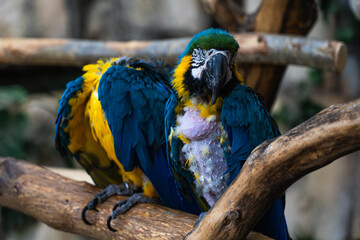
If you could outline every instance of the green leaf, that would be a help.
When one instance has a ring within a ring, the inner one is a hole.
[[[2,109],[6,109],[14,105],[20,104],[21,103],[27,100],[28,95],[25,89],[19,86],[15,85],[13,86],[5,87],[1,87],[0,85],[0,110]]]

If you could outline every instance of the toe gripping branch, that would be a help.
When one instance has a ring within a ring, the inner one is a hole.
[[[124,183],[120,185],[110,184],[105,188],[97,194],[95,196],[83,209],[81,215],[83,222],[88,225],[93,225],[86,218],[86,212],[89,210],[93,210],[97,212],[99,211],[96,208],[97,204],[102,203],[112,196],[116,195],[125,196],[130,196],[134,194],[142,191],[142,189],[132,184]]]
[[[150,203],[161,204],[161,200],[157,198],[151,198],[144,195],[144,193],[135,193],[127,199],[120,200],[119,202],[114,205],[113,211],[109,217],[107,221],[107,225],[110,230],[115,232],[117,230],[111,227],[111,221],[121,214],[124,213],[134,206],[139,203]]]

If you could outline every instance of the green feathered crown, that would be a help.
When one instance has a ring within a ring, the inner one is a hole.
[[[219,50],[227,50],[231,53],[236,53],[239,48],[239,46],[237,42],[232,35],[231,35],[224,30],[220,29],[216,29],[210,28],[196,34],[189,43],[185,50],[180,57],[180,59],[185,56],[188,55],[192,54],[193,50],[197,48],[202,48],[200,49],[208,50],[212,48]]]

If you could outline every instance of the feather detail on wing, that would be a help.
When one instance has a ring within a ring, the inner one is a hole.
[[[56,124],[56,129],[55,140],[57,148],[63,156],[69,155],[75,158],[85,169],[93,179],[96,185],[100,187],[104,187],[113,183],[118,184],[128,179],[121,165],[117,164],[115,155],[113,146],[111,133],[105,119],[104,119],[100,103],[97,98],[97,88],[102,75],[111,65],[115,59],[111,59],[107,61],[100,60],[95,64],[90,64],[83,67],[85,74],[77,79],[68,83],[65,91],[61,99]],[[132,175],[138,176],[131,179],[138,187],[142,184],[142,171],[136,170],[141,172]]]
[[[222,125],[227,134],[227,140],[222,144],[230,176],[228,184],[232,182],[239,173],[243,165],[253,149],[264,141],[279,136],[280,133],[276,124],[269,114],[265,105],[261,97],[248,87],[243,85],[238,85],[224,101],[222,111]],[[284,211],[284,203],[282,198],[277,198],[259,222],[254,229],[266,235],[276,239],[288,239],[288,234]]]

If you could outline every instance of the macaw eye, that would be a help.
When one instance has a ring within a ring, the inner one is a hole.
[[[198,57],[199,55],[199,50],[198,49],[194,49],[192,56],[194,57]]]

